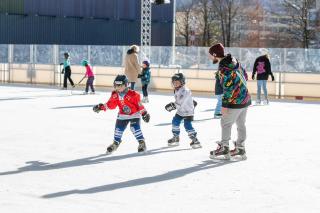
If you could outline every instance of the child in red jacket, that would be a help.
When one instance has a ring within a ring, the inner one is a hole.
[[[139,144],[138,148],[138,152],[142,152],[146,151],[145,140],[142,133],[140,125],[140,116],[145,122],[149,122],[150,116],[144,107],[141,103],[140,98],[140,94],[135,91],[128,88],[128,78],[124,75],[118,75],[114,81],[114,90],[106,104],[101,103],[93,107],[93,111],[98,113],[102,110],[106,111],[108,109],[114,109],[118,106],[119,111],[115,126],[114,139],[113,143],[107,147],[107,151],[106,154],[110,154],[117,149],[121,142],[122,135],[128,124],[130,123],[130,128],[132,132],[137,140]]]

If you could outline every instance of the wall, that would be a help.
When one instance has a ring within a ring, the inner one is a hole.
[[[298,73],[274,73],[275,77],[275,82],[269,81],[267,85],[269,95],[274,96],[299,96],[320,98],[320,74]],[[59,66],[55,65],[44,65],[38,64],[34,65],[28,64],[11,64],[9,67],[4,64],[0,64],[0,82],[46,84],[59,86],[62,81],[62,75],[60,75]],[[187,81],[187,85],[193,92],[206,92],[214,94],[214,87],[215,83],[213,79],[214,71],[193,69],[184,70],[157,68],[151,68],[152,74],[150,89],[157,90],[172,90],[171,83],[171,76],[175,73],[179,71],[185,74]],[[113,81],[116,75],[123,73],[123,67],[113,67],[95,66],[93,69],[96,76],[95,85],[103,87],[113,87]],[[76,83],[84,76],[84,68],[80,66],[72,66],[73,73],[72,77]],[[251,94],[256,94],[256,81],[248,80],[248,87]],[[84,86],[85,81],[80,85]],[[251,72],[247,74],[251,77]]]

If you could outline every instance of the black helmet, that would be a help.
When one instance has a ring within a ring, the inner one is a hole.
[[[127,79],[126,75],[117,75],[115,79],[114,80],[114,86],[117,85],[126,85],[127,87],[128,81],[128,77]]]
[[[65,56],[69,57],[69,53],[67,52],[65,52],[64,55]]]
[[[183,86],[185,83],[185,78],[183,74],[181,73],[178,73],[174,74],[171,78],[172,82],[175,81],[180,81]]]

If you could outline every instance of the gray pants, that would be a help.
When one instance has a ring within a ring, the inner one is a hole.
[[[231,135],[232,125],[236,122],[238,135],[236,142],[236,144],[240,144],[244,142],[246,138],[246,128],[245,124],[246,120],[246,116],[248,107],[244,108],[238,109],[233,109],[229,108],[222,110],[224,111],[221,119],[222,137],[221,144],[224,145],[229,145],[229,140],[231,139]]]

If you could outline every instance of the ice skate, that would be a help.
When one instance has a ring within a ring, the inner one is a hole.
[[[85,95],[88,95],[88,92],[84,92],[81,94]]]
[[[196,137],[194,139],[193,137],[191,144],[190,142],[190,146],[194,149],[202,148],[201,144],[200,143]]]
[[[168,146],[179,146],[179,136],[173,136],[173,138],[169,139],[168,142]]]
[[[219,119],[223,116],[222,115],[221,113],[216,113],[218,114],[214,114],[214,119]]]
[[[140,142],[139,140],[138,152],[140,153],[141,152],[145,152],[147,149],[145,143],[144,139],[143,141],[142,139]]]
[[[112,144],[107,147],[107,149],[106,154],[109,155],[113,153],[118,147],[120,143],[118,143],[114,141]]]
[[[90,95],[95,95],[95,92],[90,92]]]
[[[210,157],[211,159],[226,160],[230,160],[230,156],[229,147],[228,145],[225,145],[218,143],[218,148],[217,146],[216,150],[210,151]]]
[[[258,100],[255,101],[255,105],[260,105],[261,104],[261,100],[256,99]]]
[[[267,99],[263,101],[263,105],[269,105],[269,100]]]
[[[143,97],[142,102],[145,103],[149,103],[148,97]]]
[[[237,144],[235,141],[234,144],[235,148],[232,150],[230,152],[231,157],[235,160],[245,160],[247,159],[246,155],[245,146],[244,148],[244,143]]]

